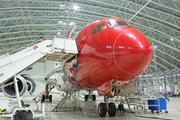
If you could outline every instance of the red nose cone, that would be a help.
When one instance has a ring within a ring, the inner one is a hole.
[[[125,73],[130,74],[134,76],[136,76],[140,74],[145,71],[151,62],[153,54],[153,51],[151,43],[149,41],[139,30],[135,29],[128,29],[119,34],[115,41],[113,50],[113,54],[114,60],[118,68]]]

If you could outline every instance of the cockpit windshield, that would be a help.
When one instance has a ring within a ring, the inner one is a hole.
[[[103,23],[101,24],[97,26],[96,26],[92,32],[92,34],[94,34],[105,29],[106,29],[106,27],[105,23]]]
[[[122,26],[127,25],[127,23],[123,21],[121,21],[109,20],[107,23],[108,26],[111,27]]]

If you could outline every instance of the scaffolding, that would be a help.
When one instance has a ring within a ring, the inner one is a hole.
[[[147,110],[147,106],[149,110],[151,110],[152,114],[155,111],[161,115],[163,109],[167,113],[166,109],[167,109],[166,105],[167,97],[160,94],[160,82],[157,75],[156,66],[156,58],[155,49],[154,51],[154,55],[153,60],[152,60],[154,64],[153,68],[155,69],[155,73],[153,78],[151,74],[152,80],[146,79],[145,80],[143,74],[142,77],[138,77],[137,81],[138,87],[138,91],[134,94],[128,98],[128,102],[130,105],[134,105],[134,109],[138,108],[139,106],[141,109],[141,116],[142,114],[142,117]]]
[[[87,112],[87,116],[92,117],[94,116],[95,117],[99,116],[98,115],[97,107],[95,103],[95,101],[93,101],[92,95],[92,91],[90,91],[89,94],[87,101],[85,102],[85,106],[82,113],[83,117],[85,114],[85,112]]]

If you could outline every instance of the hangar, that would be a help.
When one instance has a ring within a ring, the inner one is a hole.
[[[79,0],[45,0],[47,1],[35,0],[1,0],[0,3],[0,62],[3,64],[3,56],[10,56],[29,47],[40,43],[46,40],[52,40],[56,36],[62,38],[66,38],[68,32],[73,26],[75,23],[76,28],[72,34],[77,37],[80,31],[91,23],[98,20],[102,20],[105,18],[120,18],[125,20],[129,26],[134,26],[146,36],[152,45],[153,51],[153,58],[148,68],[134,80],[137,84],[136,88],[141,91],[137,93],[142,97],[142,94],[148,96],[154,94],[156,95],[160,93],[167,96],[177,96],[170,98],[170,102],[166,105],[173,103],[171,110],[180,111],[177,104],[179,93],[180,85],[179,81],[180,77],[180,41],[179,43],[180,35],[180,1],[176,0],[85,0],[87,1]],[[55,63],[42,59],[35,64],[33,69],[38,68],[34,71],[24,71],[25,74],[30,73],[37,76],[46,74],[47,75],[50,69],[53,69]],[[63,119],[73,119],[73,115],[78,119],[86,119],[87,117],[82,117],[81,114],[75,115],[70,112],[72,116],[67,113],[60,113]],[[167,106],[168,114],[160,116],[166,119],[177,119],[172,116],[176,116],[179,112],[171,112]],[[57,113],[47,113],[50,115],[45,118],[46,120],[55,118],[58,119]],[[39,92],[45,90],[44,86],[39,83],[35,85],[43,88],[38,88],[38,92],[35,92],[34,96],[38,95]],[[134,119],[134,115],[128,114],[123,115],[123,119]],[[132,99],[137,96],[136,89],[131,93],[127,95],[129,99],[132,95]],[[2,65],[0,70],[0,78],[6,75],[3,72],[5,65]],[[122,115],[117,113],[116,118],[106,118],[109,119],[118,119],[122,117]],[[107,57],[107,63],[103,63],[103,67],[111,64]],[[16,73],[19,74],[25,69],[29,68],[31,64]],[[81,65],[79,66],[77,61],[75,73],[76,75],[76,70],[80,69]],[[55,96],[56,104],[59,96]],[[105,46],[110,50],[112,46]],[[9,57],[9,58],[13,65],[13,60]],[[152,113],[156,117],[160,117],[157,115]],[[104,119],[99,117],[94,119]],[[139,114],[143,115],[142,110]],[[0,79],[0,83],[4,82]],[[12,102],[17,106],[17,103]],[[16,69],[12,70],[16,72]],[[12,100],[16,102],[16,99]],[[136,102],[132,103],[135,105]],[[50,117],[54,115],[54,117]]]

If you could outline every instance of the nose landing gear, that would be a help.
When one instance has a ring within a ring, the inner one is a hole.
[[[98,107],[98,113],[100,117],[105,117],[106,115],[106,113],[107,111],[110,117],[114,117],[116,114],[116,107],[114,103],[112,102],[108,103],[109,99],[108,95],[104,95],[104,103],[100,103]]]
[[[94,101],[96,101],[96,95],[91,95],[91,99]],[[85,95],[85,101],[87,101],[89,96],[90,95]]]

